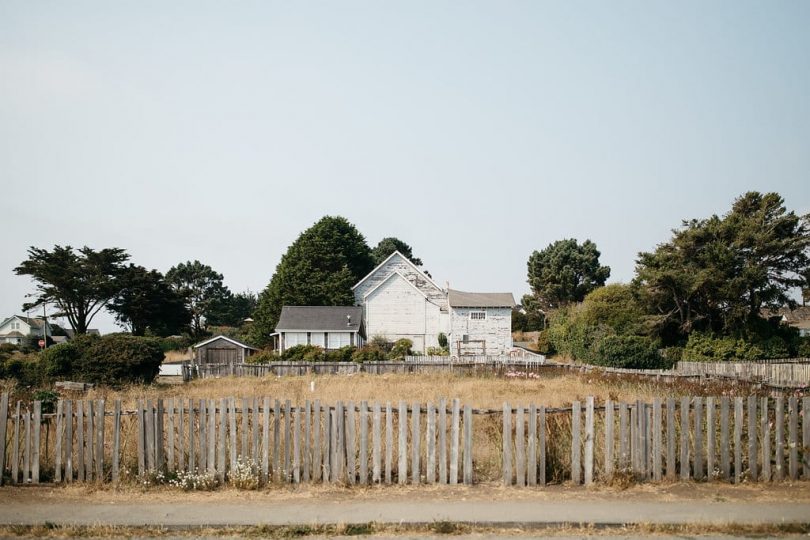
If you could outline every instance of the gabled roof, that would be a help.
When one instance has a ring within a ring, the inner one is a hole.
[[[279,320],[274,331],[333,331],[356,332],[360,330],[362,324],[363,308],[359,306],[283,306]]]
[[[515,306],[515,302],[512,293],[478,293],[458,291],[452,289],[448,291],[449,299],[449,306],[454,307],[494,307],[511,308]]]
[[[4,325],[8,322],[15,318],[29,325],[30,327],[38,329],[42,327],[44,322],[43,319],[26,317],[17,315],[12,315],[14,316],[9,317],[0,323],[0,327]]]
[[[251,346],[234,339],[228,337],[223,335],[219,335],[194,345],[193,348],[198,348],[204,346],[213,342],[221,339],[229,342],[242,348],[249,349],[256,351],[257,349]]]
[[[401,279],[422,296],[426,299],[429,300],[426,294],[417,287],[398,271],[394,271],[379,283],[371,289],[364,295],[364,299],[368,297],[376,291],[391,279],[395,277],[399,277]]]
[[[354,290],[368,279],[374,274],[390,260],[397,255],[415,270],[414,271],[418,273],[438,290],[441,291],[441,287],[433,281],[431,277],[424,273],[422,270],[406,257],[398,251],[395,251],[351,288]]]

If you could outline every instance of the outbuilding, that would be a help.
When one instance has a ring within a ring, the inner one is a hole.
[[[229,364],[244,363],[246,359],[259,350],[235,339],[220,335],[197,344],[193,346],[195,363],[200,364]]]
[[[278,337],[277,344],[277,350],[281,352],[298,345],[313,345],[329,350],[338,349],[345,346],[361,347],[365,341],[365,334],[363,320],[363,308],[359,306],[283,306],[275,331]]]

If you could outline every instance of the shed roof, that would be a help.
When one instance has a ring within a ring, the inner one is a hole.
[[[449,305],[452,307],[496,307],[511,308],[515,306],[515,302],[512,293],[479,293],[458,291],[450,289],[448,292],[449,298]]]
[[[229,342],[242,348],[247,349],[254,350],[254,351],[258,349],[239,341],[228,337],[223,335],[219,335],[194,345],[193,348],[199,348],[221,339]]]
[[[277,331],[288,331],[292,330],[311,331],[346,331],[355,332],[359,331],[362,323],[363,308],[359,306],[283,306],[280,317],[275,329]]]

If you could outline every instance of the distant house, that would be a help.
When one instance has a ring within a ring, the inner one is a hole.
[[[194,359],[197,364],[227,364],[244,363],[246,359],[255,353],[258,349],[234,339],[220,335],[193,345]]]
[[[771,318],[778,317],[781,322],[798,329],[800,336],[810,336],[810,306],[801,306],[792,310],[788,308],[783,308],[767,314]]]
[[[297,345],[313,345],[328,349],[336,349],[346,346],[363,346],[366,337],[363,318],[363,308],[356,306],[283,306],[280,317],[275,329],[277,340],[277,351],[282,352]]]
[[[32,318],[14,315],[0,323],[0,343],[9,343],[17,345],[22,344],[23,340],[30,336],[39,337],[43,337],[43,330],[47,328],[47,332],[50,337],[51,329],[50,324],[39,318]]]
[[[401,253],[396,251],[353,287],[356,305],[363,307],[363,318],[368,336],[382,336],[391,341],[405,338],[412,341],[414,351],[425,352],[429,347],[439,347],[439,333],[447,334],[452,354],[463,355],[505,355],[512,349],[511,330],[511,310],[515,305],[512,293],[470,293],[442,288]]]

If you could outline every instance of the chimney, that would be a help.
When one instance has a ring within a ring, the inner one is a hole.
[[[347,320],[347,326],[351,326],[351,315],[348,315],[346,316]]]

